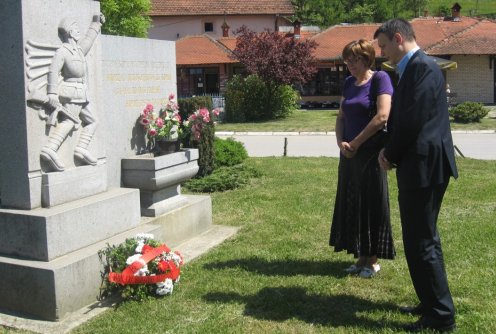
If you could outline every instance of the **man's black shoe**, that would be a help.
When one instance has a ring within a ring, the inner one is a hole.
[[[420,332],[427,329],[442,333],[451,332],[456,329],[456,324],[454,319],[449,321],[443,321],[443,322],[428,320],[427,318],[422,317],[419,321],[404,326],[403,329],[408,332]]]
[[[419,304],[415,306],[404,306],[399,308],[400,313],[406,314],[417,315],[421,316],[422,314],[422,306],[423,305]]]

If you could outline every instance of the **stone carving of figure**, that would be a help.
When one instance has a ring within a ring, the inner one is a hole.
[[[56,51],[52,59],[47,76],[47,90],[48,98],[43,101],[52,110],[50,125],[54,125],[50,132],[47,143],[41,150],[40,157],[55,171],[63,171],[65,167],[57,154],[58,150],[71,131],[78,128],[81,122],[83,128],[74,151],[74,157],[83,164],[96,165],[98,161],[89,153],[88,148],[96,129],[97,121],[90,109],[90,103],[87,96],[87,81],[88,71],[85,57],[90,50],[105,20],[103,14],[93,15],[93,19],[85,36],[81,36],[77,22],[70,18],[64,18],[60,23],[58,29],[60,37],[63,43]],[[62,81],[58,80],[61,76]]]

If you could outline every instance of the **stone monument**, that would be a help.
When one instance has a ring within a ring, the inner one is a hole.
[[[0,4],[1,45],[0,64],[2,79],[0,86],[0,158],[0,311],[45,320],[56,321],[79,309],[96,301],[101,283],[101,267],[97,254],[107,243],[117,244],[139,232],[154,233],[157,239],[172,244],[207,230],[211,224],[211,202],[209,196],[184,196],[180,194],[180,183],[194,171],[198,152],[187,150],[172,154],[170,159],[161,157],[156,165],[153,157],[146,158],[152,165],[172,167],[177,160],[188,167],[182,172],[174,167],[178,180],[159,168],[166,190],[152,189],[151,200],[146,200],[133,183],[123,182],[122,165],[139,167],[133,171],[144,176],[138,164],[122,160],[139,158],[145,146],[144,134],[136,120],[145,103],[158,103],[171,93],[175,93],[175,44],[171,42],[100,35],[100,27],[106,21],[100,13],[99,0],[3,0]],[[151,217],[140,217],[144,202],[155,210]]]

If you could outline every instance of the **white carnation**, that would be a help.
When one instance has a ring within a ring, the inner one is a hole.
[[[173,282],[171,279],[167,278],[165,281],[156,283],[157,287],[156,292],[156,294],[161,295],[163,295],[172,294],[173,290]]]

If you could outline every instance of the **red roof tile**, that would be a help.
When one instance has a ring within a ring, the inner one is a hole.
[[[460,21],[456,22],[452,21],[445,21],[441,18],[434,18],[421,18],[412,20],[411,22],[416,34],[418,44],[422,48],[429,54],[434,55],[461,54],[496,54],[496,22],[487,20],[479,21],[478,19],[467,17],[462,17]],[[372,40],[374,33],[381,24],[364,24],[354,25],[335,25],[311,38],[319,44],[314,55],[321,61],[330,60],[336,60],[340,58],[342,50],[348,42],[362,38]],[[374,43],[376,55],[380,55],[380,51],[375,42]]]
[[[236,37],[221,37],[223,38],[219,38],[217,41],[227,48],[232,51],[235,49],[236,45]]]
[[[430,55],[463,55],[496,54],[496,22],[484,20],[475,24],[467,29],[444,40],[426,50]]]
[[[464,17],[459,21],[444,21],[443,18],[437,17],[430,17],[428,18],[420,18],[412,20],[411,22],[416,34],[417,42],[422,49],[427,49],[452,35],[459,33],[472,26],[478,22],[478,20],[470,17]]]
[[[151,16],[175,16],[198,15],[238,15],[255,14],[260,15],[269,14],[290,15],[294,15],[294,8],[290,0],[152,0],[152,9],[150,13]]]
[[[324,31],[310,38],[318,43],[318,45],[315,53],[315,57],[320,60],[336,60],[340,58],[343,49],[349,42],[363,38],[371,41],[375,32],[380,25],[381,24],[361,24],[359,25],[338,25],[331,27]],[[376,54],[380,54],[380,50],[375,43],[376,50]]]
[[[176,65],[190,65],[211,64],[234,63],[238,62],[229,57],[230,51],[222,45],[207,35],[203,35],[199,36],[188,36],[176,41]]]

